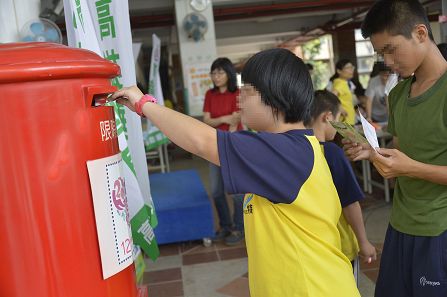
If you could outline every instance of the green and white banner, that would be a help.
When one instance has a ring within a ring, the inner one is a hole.
[[[148,93],[152,94],[158,101],[159,105],[164,105],[164,98],[162,90],[161,81],[159,73],[160,60],[161,44],[160,40],[154,33],[152,36],[152,52],[150,68],[149,77],[149,84]],[[147,119],[147,132],[145,138],[146,149],[151,150],[158,148],[161,145],[165,144],[169,142],[168,138],[155,126]]]
[[[69,46],[78,47],[90,50],[119,65],[121,69],[121,75],[112,80],[112,84],[118,88],[135,85],[135,67],[133,54],[129,16],[128,1],[118,0],[101,0],[97,1],[77,0],[64,0],[65,19]],[[146,254],[154,260],[158,257],[159,251],[154,235],[153,228],[158,224],[150,193],[149,180],[141,126],[141,118],[123,106],[113,103],[115,110],[116,124],[121,155],[124,162],[124,175],[126,182],[126,188],[133,240],[135,244],[140,246]]]

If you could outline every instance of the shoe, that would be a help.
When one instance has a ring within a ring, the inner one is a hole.
[[[231,231],[224,229],[219,229],[221,230],[216,231],[215,235],[212,239],[213,242],[220,242],[224,240],[227,237],[231,235]]]
[[[238,244],[244,240],[245,236],[243,231],[232,231],[230,235],[225,238],[225,244],[229,246],[237,245]]]

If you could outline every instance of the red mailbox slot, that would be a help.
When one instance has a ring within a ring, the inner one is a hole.
[[[113,107],[101,106],[95,107],[95,100],[104,101],[107,94],[115,90],[110,83],[110,79],[120,74],[119,66],[108,61],[89,51],[48,43],[15,43],[0,45],[0,93],[2,100],[0,111],[0,134],[2,138],[0,149],[0,250],[2,257],[0,268],[0,296],[11,297],[35,296],[50,297],[118,297],[137,296],[134,265],[128,267],[110,278],[103,280],[92,198],[86,161],[107,157],[119,153],[117,137],[104,137],[101,133],[101,122],[115,122]]]

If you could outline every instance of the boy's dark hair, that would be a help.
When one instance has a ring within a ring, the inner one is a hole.
[[[279,48],[275,48],[259,52],[250,58],[245,65],[242,74],[242,80],[244,84],[250,84],[260,93],[262,102],[266,105],[271,107],[274,115],[277,117],[279,112],[284,114],[285,123],[293,123],[310,120],[310,108],[313,98],[313,88],[311,78],[307,67],[301,59],[288,50]]]
[[[229,59],[225,57],[220,57],[222,58],[218,58],[212,63],[211,68],[211,72],[217,69],[218,70],[220,69],[226,72],[228,78],[227,87],[228,91],[233,92],[237,91],[237,85],[236,72],[235,68],[233,64]],[[218,89],[214,84],[214,89],[215,91]]]
[[[393,35],[401,35],[409,39],[412,37],[412,32],[415,26],[419,24],[424,24],[427,28],[429,37],[432,41],[434,40],[428,18],[422,5],[418,0],[378,0],[368,12],[362,24],[361,29],[362,35],[364,38],[368,38],[374,34],[386,31]]]
[[[312,64],[308,63],[306,63],[306,65],[309,71],[315,70],[314,69],[314,68]]]
[[[307,126],[311,124],[319,116],[323,113],[329,111],[335,116],[336,116],[339,110],[341,103],[337,96],[330,92],[326,90],[317,90],[314,95],[314,99],[311,108],[311,119],[310,119],[304,123]]]

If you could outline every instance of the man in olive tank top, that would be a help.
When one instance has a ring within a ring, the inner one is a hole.
[[[389,67],[404,79],[389,94],[389,119],[388,130],[394,137],[395,149],[379,149],[377,153],[369,147],[360,144],[345,142],[345,152],[351,160],[369,159],[385,178],[397,177],[390,223],[387,231],[375,293],[375,297],[415,297],[434,297],[447,296],[447,63],[434,43],[430,25],[422,5],[416,0],[380,0],[375,3],[366,16],[362,26],[362,35],[366,38],[370,38],[375,49]]]

